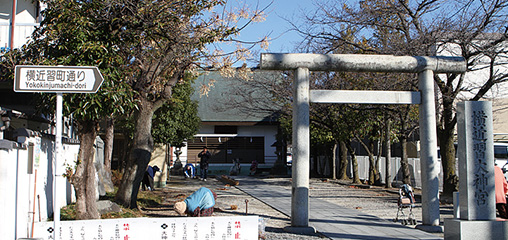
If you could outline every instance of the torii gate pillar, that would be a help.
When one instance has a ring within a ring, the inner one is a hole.
[[[440,222],[439,203],[439,176],[440,168],[437,155],[437,140],[436,125],[435,102],[434,87],[433,70],[424,70],[418,74],[419,84],[419,89],[421,93],[422,102],[419,106],[419,115],[420,137],[421,146],[420,161],[422,184],[422,219],[423,225],[438,226]]]
[[[438,176],[440,167],[437,160],[437,143],[434,88],[433,73],[464,73],[467,65],[462,57],[421,57],[378,55],[303,54],[277,54],[263,53],[261,57],[260,68],[264,70],[294,70],[295,76],[293,98],[293,154],[291,224],[286,230],[299,233],[306,233],[315,232],[314,228],[309,225],[309,189],[310,155],[309,108],[310,102],[343,103],[403,104],[420,104],[420,126],[422,185],[422,217],[423,227],[434,227],[442,229],[439,225],[439,180]],[[391,92],[387,93],[375,91],[370,94],[357,94],[357,99],[337,100],[344,91],[311,91],[309,85],[309,71],[336,71],[359,72],[395,72],[418,73],[420,94],[411,92]],[[374,99],[367,95],[375,95]]]
[[[308,212],[309,204],[309,178],[310,154],[309,105],[310,101],[309,76],[309,72],[308,68],[299,68],[295,70],[295,80],[293,96],[293,129],[292,127],[293,159],[298,159],[292,163],[292,190],[291,213],[291,225],[294,229],[298,228],[297,232],[308,231],[315,232],[315,229],[311,228],[307,229],[309,221],[309,216]]]

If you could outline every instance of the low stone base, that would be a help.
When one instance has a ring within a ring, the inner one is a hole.
[[[284,231],[292,233],[301,234],[314,234],[316,233],[316,229],[315,228],[310,226],[306,227],[299,227],[287,226],[289,227],[284,227]]]
[[[415,228],[426,232],[433,233],[443,233],[444,231],[444,227],[442,226],[435,226],[419,224],[418,226],[417,224]]]
[[[487,221],[472,221],[456,219],[445,219],[444,224],[445,229],[444,232],[444,238],[448,240],[460,240],[485,240],[504,239],[508,239],[508,221],[501,220]]]
[[[97,207],[99,214],[106,214],[112,212],[121,212],[122,210],[117,204],[108,200],[99,200],[101,201],[97,201]]]

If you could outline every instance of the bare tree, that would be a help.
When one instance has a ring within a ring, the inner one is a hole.
[[[217,51],[213,54],[209,54],[206,47],[215,43],[229,41],[241,43],[235,39],[244,27],[252,22],[262,20],[263,14],[261,9],[250,10],[242,7],[238,13],[226,11],[225,5],[227,1],[147,1],[119,0],[119,4],[115,6],[118,10],[118,33],[121,39],[130,40],[125,44],[119,45],[120,50],[130,62],[126,69],[130,74],[129,83],[137,95],[138,104],[135,114],[135,130],[131,152],[126,164],[121,184],[116,196],[116,201],[127,207],[135,208],[140,184],[154,148],[154,143],[151,133],[153,113],[172,97],[172,88],[184,79],[185,73],[196,69],[198,62],[221,69],[228,69],[238,59],[242,59],[248,52],[248,48],[240,47],[229,54]],[[244,24],[239,23],[239,19],[246,19]]]
[[[284,107],[289,100],[291,93],[290,87],[286,83],[290,80],[287,75],[282,72],[272,71],[265,71],[254,69],[250,69],[243,67],[235,69],[229,76],[221,76],[228,81],[228,93],[215,105],[213,110],[219,112],[223,112],[233,108],[246,116],[257,115],[263,115],[272,116],[274,120]]]
[[[420,1],[398,0],[394,1],[382,0],[367,0],[354,4],[344,1],[335,1],[323,3],[316,3],[318,9],[315,13],[307,14],[304,25],[294,24],[296,30],[306,37],[304,42],[309,46],[316,43],[330,53],[342,45],[351,46],[364,53],[404,55],[423,55],[448,54],[465,57],[469,71],[465,75],[449,74],[445,76],[435,75],[435,81],[439,90],[438,134],[442,155],[442,161],[444,172],[444,194],[449,195],[456,190],[458,178],[455,172],[455,161],[454,136],[456,121],[455,104],[464,90],[472,94],[464,99],[479,100],[486,96],[493,86],[508,80],[507,71],[502,70],[506,62],[507,18],[506,12],[508,5],[507,0],[467,1],[446,1],[426,0]],[[482,70],[486,72],[481,78],[475,79],[476,84],[468,86],[465,84],[468,74]]]

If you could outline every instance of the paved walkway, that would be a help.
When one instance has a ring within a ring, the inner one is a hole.
[[[405,226],[399,223],[395,223],[369,215],[355,209],[348,209],[321,199],[314,198],[310,198],[309,215],[310,222],[309,225],[315,227],[317,231],[332,239],[375,239],[379,240],[390,239],[442,239],[435,235],[413,228]],[[278,210],[288,216],[291,214],[291,191],[280,186],[270,184],[260,179],[242,176],[236,176],[235,179],[239,180],[240,184],[237,188]]]

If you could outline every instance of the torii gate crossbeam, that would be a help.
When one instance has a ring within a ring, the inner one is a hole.
[[[434,88],[433,73],[464,73],[466,69],[466,61],[461,57],[395,56],[387,55],[315,54],[283,54],[261,53],[260,69],[267,70],[293,70],[295,74],[293,98],[293,155],[291,225],[287,230],[300,233],[315,232],[314,228],[309,226],[309,173],[310,151],[309,116],[309,108],[310,102],[355,103],[400,104],[419,104],[419,115],[421,150],[420,160],[422,175],[422,218],[423,225],[432,226],[439,226],[439,165],[437,159],[437,143]],[[374,98],[368,99],[360,98],[344,100],[336,99],[341,94],[348,94],[350,93],[328,90],[309,90],[309,71],[377,72],[387,72],[418,73],[419,87],[420,92],[374,92]]]

